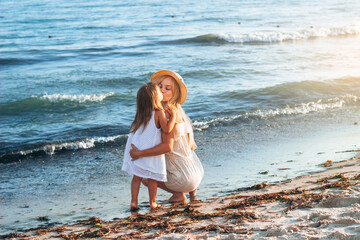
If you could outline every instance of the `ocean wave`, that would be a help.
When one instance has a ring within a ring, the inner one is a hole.
[[[38,62],[36,59],[28,58],[0,58],[0,66],[15,65],[32,64]]]
[[[265,32],[261,32],[245,34],[214,34],[215,37],[219,38],[231,43],[273,43],[298,40],[318,38],[335,37],[343,37],[348,36],[355,35],[360,33],[360,28],[356,25],[350,25],[352,26],[334,27],[327,28],[321,27],[314,28],[295,30],[297,31],[287,31]]]
[[[48,155],[52,155],[58,152],[63,151],[76,150],[94,148],[98,144],[103,144],[116,143],[121,144],[125,143],[128,135],[119,135],[107,137],[94,137],[66,142],[60,143],[51,143],[29,149],[16,151],[8,152],[0,156],[0,163],[7,163],[14,162],[29,156]]]
[[[239,99],[259,103],[264,101],[264,99],[268,102],[270,98],[274,102],[279,101],[277,102],[298,103],[300,101],[304,102],[316,98],[330,98],[338,96],[342,96],[348,94],[357,95],[360,91],[360,78],[354,78],[347,78],[324,81],[311,81],[289,82],[263,88],[253,90],[241,91],[231,91],[220,94],[219,97],[233,99]]]
[[[219,44],[233,43],[242,44],[267,44],[291,41],[311,39],[317,38],[336,37],[344,37],[356,35],[360,33],[360,26],[356,24],[346,26],[326,27],[311,27],[302,29],[294,30],[282,30],[278,29],[275,31],[267,31],[261,32],[232,34],[222,33],[213,33],[202,35],[192,38],[183,39],[172,41],[167,41],[162,43],[169,44],[183,44],[200,43],[202,44],[206,43],[210,44],[214,43]]]
[[[360,97],[355,96],[351,95],[347,95],[340,98],[338,97],[325,100],[320,99],[320,100],[315,101],[292,106],[286,106],[285,108],[281,108],[265,110],[258,110],[254,112],[246,114],[244,115],[251,116],[259,116],[263,118],[284,115],[307,114],[313,112],[323,111],[329,109],[341,108],[348,104],[357,103],[360,99]]]
[[[265,119],[273,117],[293,115],[305,115],[310,113],[323,111],[340,108],[352,104],[356,104],[360,101],[360,97],[348,94],[344,96],[326,99],[320,99],[316,101],[310,101],[312,102],[290,105],[288,105],[282,108],[266,109],[259,109],[252,112],[248,112],[241,114],[233,116],[223,117],[202,121],[194,121],[193,124],[194,130],[201,131],[215,125],[224,123],[231,122],[238,120],[246,121],[249,119],[257,119],[255,118]]]
[[[115,55],[134,56],[141,56],[151,54],[151,52],[144,52],[120,51],[122,48],[115,46],[105,46],[101,47],[93,46],[88,46],[84,47],[80,45],[78,46],[58,46],[55,48],[38,48],[34,47],[26,49],[16,50],[10,50],[5,46],[3,51],[2,58],[0,58],[0,65],[10,67],[14,66],[25,65],[38,64],[43,62],[58,61],[73,59],[77,57],[91,57],[95,56],[99,57],[103,57]],[[13,57],[14,54],[21,53],[22,57]]]
[[[18,53],[19,52],[9,52],[5,51],[3,52],[3,56],[9,56],[4,58],[0,58],[0,65],[3,66],[9,66],[7,67],[22,65],[29,65],[36,64],[44,62],[55,61],[64,60],[74,56],[69,56],[64,55],[64,52],[58,52],[61,54],[54,54],[54,52],[47,52],[44,50],[34,49],[30,49],[32,50],[22,50],[20,51],[23,56],[27,55],[31,57],[14,58],[10,56]],[[43,53],[42,54],[44,55],[38,56],[36,55]]]
[[[37,98],[42,100],[46,100],[51,102],[54,103],[62,101],[69,101],[81,103],[88,102],[101,102],[106,98],[115,95],[115,93],[114,92],[111,92],[107,93],[100,94],[82,95],[84,94],[78,95],[56,94],[52,94],[50,95],[46,94],[41,96],[31,96],[31,98]]]
[[[116,95],[113,91],[108,93],[97,94],[83,95],[84,94],[78,95],[56,94],[46,94],[39,96],[34,95],[30,97],[20,100],[2,103],[0,105],[0,114],[5,115],[16,115],[21,114],[25,112],[30,112],[39,111],[44,112],[48,111],[52,112],[61,111],[68,111],[72,109],[76,109],[85,103],[100,102],[104,101],[107,98]]]

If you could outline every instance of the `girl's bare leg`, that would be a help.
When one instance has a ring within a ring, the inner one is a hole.
[[[158,182],[158,187],[159,187],[164,190],[173,194],[173,196],[169,198],[169,200],[168,201],[173,203],[176,202],[183,202],[183,204],[186,200],[186,197],[184,193],[180,192],[176,192],[171,190],[167,188],[164,182]]]
[[[147,184],[149,195],[149,199],[150,207],[151,209],[155,209],[159,207],[160,205],[156,203],[157,188],[158,182],[155,180],[151,179],[147,179]]]
[[[130,205],[130,210],[137,210],[138,208],[138,197],[140,186],[142,179],[143,178],[134,175],[132,179],[131,186],[131,197],[132,197]]]
[[[148,185],[148,179],[143,179],[142,182],[147,188]]]

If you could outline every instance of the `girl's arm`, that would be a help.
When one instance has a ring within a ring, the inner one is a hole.
[[[139,158],[153,156],[159,155],[171,152],[172,151],[174,142],[173,133],[168,134],[166,133],[162,132],[162,143],[152,148],[143,150],[139,150],[132,144],[131,146],[132,148],[129,153],[133,161],[138,159]]]
[[[169,120],[168,122],[165,113],[166,112],[160,111],[156,111],[158,118],[159,123],[162,130],[162,132],[169,133],[172,131],[175,125],[176,116],[175,111],[171,109],[166,111],[170,114]]]

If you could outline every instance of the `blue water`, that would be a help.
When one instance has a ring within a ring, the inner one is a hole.
[[[135,112],[135,98],[137,90],[156,71],[163,69],[175,70],[182,75],[188,88],[188,97],[183,107],[193,121],[199,154],[205,169],[205,177],[199,189],[199,197],[205,198],[263,181],[277,181],[322,169],[317,165],[329,159],[339,161],[353,157],[359,148],[360,128],[353,123],[360,121],[360,28],[360,1],[226,1],[176,2],[154,1],[44,1],[32,0],[16,2],[4,0],[0,4],[1,37],[0,54],[0,189],[0,233],[37,226],[36,216],[48,215],[52,222],[65,223],[95,215],[108,219],[127,215],[129,196],[129,177],[120,171],[124,145],[127,133]],[[169,196],[161,191],[158,198],[164,201]],[[146,203],[146,191],[140,198]],[[258,174],[263,171],[269,171],[268,175]],[[278,171],[285,166],[289,171]]]

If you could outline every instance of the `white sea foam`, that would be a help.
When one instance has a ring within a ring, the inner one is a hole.
[[[87,149],[95,147],[96,142],[97,143],[102,143],[113,142],[117,139],[118,139],[122,137],[126,137],[126,135],[115,135],[117,136],[105,137],[99,137],[87,138],[83,140],[79,140],[71,142],[60,143],[56,144],[48,144],[38,148],[26,150],[18,152],[18,153],[22,155],[26,155],[42,151],[50,155],[54,154],[57,151],[64,150],[62,149],[70,150]]]
[[[267,117],[272,117],[282,115],[306,114],[313,112],[323,111],[329,109],[341,108],[346,104],[352,102],[357,102],[359,99],[359,97],[351,95],[347,95],[342,98],[335,98],[329,99],[325,101],[320,99],[320,100],[293,106],[286,106],[285,108],[281,108],[266,110],[258,110],[252,113],[247,114],[245,115],[252,116],[259,116],[264,118]]]
[[[328,37],[337,37],[351,35],[356,35],[360,33],[360,26],[356,24],[352,24],[354,25],[345,26],[331,27],[327,28],[323,27],[311,27],[307,29],[302,29],[291,31],[283,31],[263,32],[259,32],[244,34],[214,34],[215,36],[228,42],[235,43],[269,43],[289,41],[306,39]]]
[[[325,111],[331,109],[341,108],[348,104],[355,103],[360,101],[360,97],[352,95],[346,95],[342,97],[331,98],[326,100],[319,99],[321,100],[313,101],[308,103],[304,103],[296,105],[290,106],[289,105],[283,108],[270,109],[266,110],[257,110],[253,112],[246,113],[229,117],[225,117],[217,118],[205,121],[194,121],[193,126],[195,130],[200,131],[206,129],[213,124],[223,122],[229,122],[238,119],[243,118],[245,119],[253,117],[259,117],[264,119],[270,117],[282,116],[291,115],[308,114],[314,112]]]
[[[107,97],[115,95],[115,93],[114,92],[110,92],[108,93],[98,94],[82,95],[84,94],[78,95],[56,94],[45,94],[41,96],[31,96],[42,100],[47,100],[51,102],[55,102],[64,101],[64,100],[82,103],[87,102],[99,102],[103,101]]]

